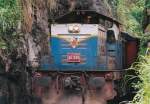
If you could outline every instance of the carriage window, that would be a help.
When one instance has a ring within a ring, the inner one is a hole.
[[[108,30],[107,33],[107,41],[108,43],[112,43],[116,42],[115,35],[114,31],[112,30]]]
[[[105,20],[100,18],[99,19],[99,24],[103,25],[104,27],[105,25]]]
[[[86,16],[84,20],[84,23],[90,24],[91,22],[92,17],[90,16]]]
[[[111,28],[113,25],[113,23],[107,20],[105,20],[105,27],[107,28]]]

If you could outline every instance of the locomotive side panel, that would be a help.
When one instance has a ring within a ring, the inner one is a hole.
[[[136,41],[132,41],[134,42],[129,42],[125,45],[127,45],[126,48],[126,53],[127,51],[126,56],[127,54],[126,58],[127,56],[126,62],[126,66],[129,67],[130,67],[130,66],[134,61],[135,63],[135,61],[137,57],[138,49],[137,50],[137,45]]]
[[[124,47],[123,49],[124,51],[124,55],[123,53],[124,57],[123,59],[124,63],[124,66],[123,67],[125,68],[129,68],[136,60],[138,56],[139,46],[139,41],[140,43],[139,39],[134,37],[130,36],[130,34],[122,32],[121,33],[123,40],[125,40],[124,45],[123,43]]]

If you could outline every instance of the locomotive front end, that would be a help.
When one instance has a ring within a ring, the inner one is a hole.
[[[123,44],[120,35],[119,23],[109,18],[94,12],[88,11],[77,11],[79,12],[74,12],[63,17],[56,21],[57,23],[51,24],[49,40],[49,46],[50,54],[41,58],[41,66],[39,70],[35,74],[33,81],[33,87],[35,95],[42,100],[43,104],[101,104],[105,104],[107,100],[113,99],[118,93],[114,90],[116,86],[114,82],[116,80],[120,80],[122,75],[123,61],[124,63],[123,54]]]
[[[50,42],[50,47],[51,53],[50,58],[49,58],[51,62],[45,62],[45,59],[41,64],[42,70],[53,71],[104,71],[117,70],[121,69],[122,62],[121,58],[121,42],[117,40],[116,39],[119,33],[116,36],[113,30],[107,30],[103,27],[97,24],[52,24],[51,27],[51,36],[49,40]]]
[[[97,46],[98,36],[97,38],[98,32],[98,25],[94,24],[95,25],[83,24],[62,24],[56,25],[58,24],[53,24],[51,28],[51,36],[50,40],[53,59],[54,63],[53,64],[53,70],[70,71],[80,71],[93,70],[96,68],[97,58]]]

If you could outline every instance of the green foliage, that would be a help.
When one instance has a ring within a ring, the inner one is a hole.
[[[141,61],[137,63],[135,67],[134,65],[134,70],[135,68],[138,74],[138,78],[139,77],[141,81],[140,81],[133,86],[139,89],[140,89],[137,93],[133,100],[133,104],[150,104],[150,90],[149,92],[150,84],[150,56],[140,56],[139,60]]]
[[[132,0],[134,1],[126,0],[118,0],[117,11],[119,20],[123,23],[124,31],[126,31],[130,33],[131,34],[132,34],[137,37],[141,36],[143,31],[142,29],[142,25],[143,13],[145,1],[143,0]]]
[[[150,8],[150,0],[146,0],[145,6],[146,8]]]
[[[141,36],[140,40],[141,38],[140,43],[140,48],[139,55],[145,55],[146,53],[147,47],[147,43],[149,39],[150,41],[150,36],[148,35],[145,35]]]
[[[147,45],[147,41],[150,40],[150,35],[145,35],[143,32],[142,25],[143,15],[144,15],[143,11],[145,7],[148,8],[150,8],[150,0],[118,0],[118,7],[117,12],[120,20],[123,24],[124,26],[124,30],[135,36],[139,37],[140,39],[140,46],[139,59],[138,57],[139,62],[137,62],[130,68],[133,69],[137,72],[137,75],[139,76],[131,76],[131,79],[134,78],[138,77],[141,80],[137,83],[136,81],[133,85],[136,89],[140,89],[139,90],[133,100],[132,104],[150,104],[150,90],[149,92],[150,86],[150,56],[146,55]],[[130,79],[129,77],[128,80]]]
[[[7,47],[6,48],[6,44],[1,38],[0,40],[0,48],[2,49],[6,49]]]
[[[0,33],[2,33],[6,31],[6,29],[10,28],[15,27],[20,19],[21,13],[20,15],[20,10],[21,10],[19,6],[19,2],[16,0],[0,0],[0,28],[1,26],[0,31]]]
[[[8,48],[8,43],[7,41],[11,42],[14,39],[12,38],[14,34],[18,24],[18,20],[19,22],[21,18],[21,8],[19,4],[20,4],[18,0],[0,0],[0,48],[6,48],[6,45]]]

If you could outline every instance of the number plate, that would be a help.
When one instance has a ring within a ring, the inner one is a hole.
[[[74,62],[79,63],[81,62],[81,58],[79,53],[68,53],[67,56],[67,62],[69,63],[70,61],[70,63]]]

